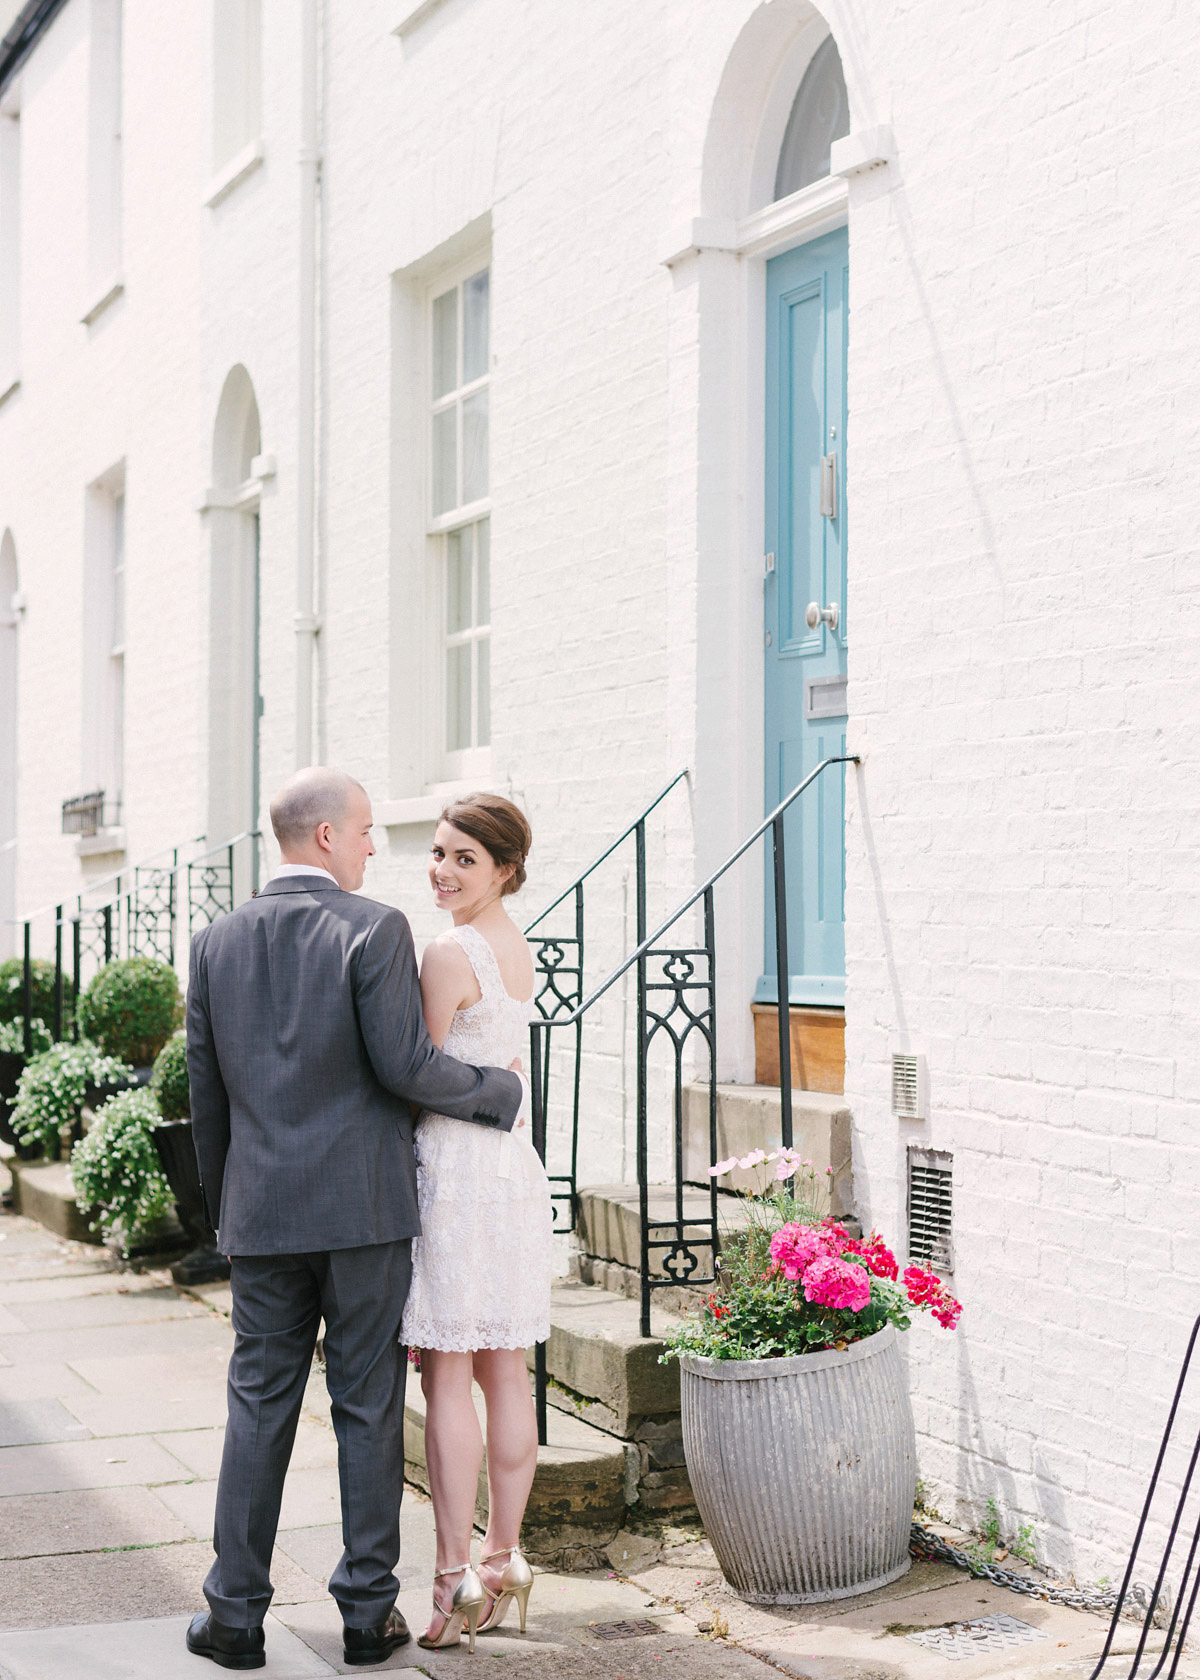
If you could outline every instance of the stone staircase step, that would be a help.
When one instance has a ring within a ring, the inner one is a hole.
[[[523,1547],[534,1562],[542,1566],[575,1569],[604,1566],[603,1550],[622,1527],[636,1495],[638,1450],[564,1410],[551,1409],[548,1418],[549,1444],[538,1448],[538,1463],[522,1530]],[[415,1371],[407,1384],[404,1437],[407,1479],[426,1492],[430,1491],[425,1446],[425,1400]],[[480,1527],[487,1525],[486,1456],[478,1487],[475,1519]],[[482,1426],[485,1418],[483,1396],[477,1388],[473,1395]]]
[[[813,1091],[794,1091],[792,1103],[793,1145],[812,1165],[821,1186],[829,1179],[830,1212],[839,1217],[852,1212],[851,1149],[851,1114],[843,1096]],[[777,1085],[718,1084],[716,1088],[717,1160],[746,1156],[756,1147],[775,1148],[781,1140],[781,1095]],[[703,1082],[686,1085],[683,1092],[684,1178],[704,1182],[711,1164],[709,1121],[709,1086]],[[735,1171],[721,1180],[723,1188],[755,1188],[761,1180],[755,1173]]]

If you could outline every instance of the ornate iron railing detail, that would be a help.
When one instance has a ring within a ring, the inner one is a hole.
[[[570,1046],[571,1078],[569,1137],[569,1171],[549,1173],[555,1232],[564,1233],[574,1228],[577,1182],[583,1046],[581,1004],[583,1000],[587,914],[586,887],[590,879],[627,841],[633,841],[636,888],[636,938],[640,942],[646,932],[646,821],[688,773],[685,769],[672,778],[640,813],[565,890],[524,929],[533,951],[535,970],[535,1003],[540,1020],[553,1023],[574,1022],[573,1042]],[[541,1060],[538,1076],[542,1125],[535,1138],[544,1161],[546,1153],[545,1117],[550,1103],[550,1057]],[[563,931],[538,931],[557,911],[565,924]]]
[[[145,956],[174,964],[185,957],[194,930],[233,910],[239,869],[251,884],[257,879],[262,835],[247,831],[218,848],[187,857],[203,844],[203,837],[89,885],[70,903],[58,904],[19,922],[24,964],[23,1013],[26,1054],[32,1052],[34,928],[44,927],[36,942],[44,951],[52,938],[55,973],[52,1028],[56,1040],[77,1031],[72,1005],[87,980],[108,962],[124,956]]]

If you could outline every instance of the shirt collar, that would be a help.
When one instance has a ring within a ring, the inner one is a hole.
[[[303,875],[315,875],[324,877],[340,888],[340,884],[331,872],[319,866],[305,864],[281,863],[274,872],[272,879],[275,880]]]

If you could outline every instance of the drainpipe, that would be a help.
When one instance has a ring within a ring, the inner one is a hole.
[[[311,764],[314,756],[313,710],[317,639],[320,625],[316,610],[316,425],[318,202],[320,187],[319,119],[319,0],[301,0],[300,196],[298,226],[298,297],[297,400],[296,603],[294,626],[296,635],[295,758],[297,769]]]

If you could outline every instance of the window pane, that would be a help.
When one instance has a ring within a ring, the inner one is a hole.
[[[485,270],[466,281],[463,286],[463,385],[468,384],[488,372],[489,323],[489,271]]]
[[[477,679],[478,721],[477,744],[482,747],[490,744],[490,639],[485,637],[476,642],[477,656]]]
[[[469,503],[486,495],[488,491],[488,391],[484,389],[464,400],[462,405],[463,425],[463,477],[462,494],[464,503]]]
[[[448,534],[446,540],[446,625],[447,633],[451,634],[471,628],[471,526]]]
[[[433,307],[432,394],[435,400],[457,388],[457,289],[452,289],[434,300]]]
[[[434,415],[432,421],[432,510],[435,517],[457,506],[456,481],[455,408],[450,408]]]
[[[475,624],[483,626],[490,625],[490,520],[484,519],[475,525],[477,597]]]
[[[454,751],[471,747],[471,643],[466,643],[448,648],[446,652],[447,744],[447,750]]]

